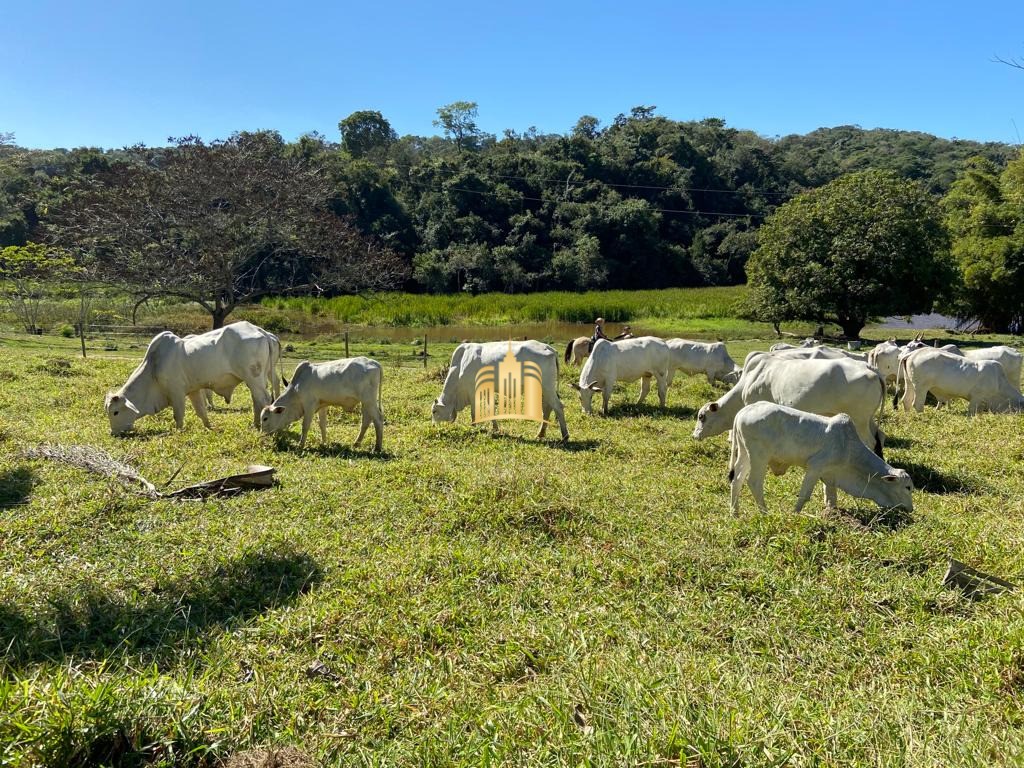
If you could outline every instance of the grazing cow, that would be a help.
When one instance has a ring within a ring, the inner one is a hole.
[[[580,374],[578,385],[571,384],[579,393],[583,410],[588,414],[592,413],[592,398],[594,392],[601,392],[603,397],[603,412],[607,416],[610,397],[616,383],[641,380],[641,391],[637,403],[642,403],[648,394],[652,376],[657,382],[660,405],[666,407],[667,388],[670,381],[671,354],[668,345],[659,338],[649,336],[613,342],[598,339]]]
[[[563,406],[557,393],[558,373],[558,357],[553,347],[538,341],[530,340],[518,342],[462,343],[455,349],[441,393],[432,406],[432,419],[434,423],[455,422],[458,412],[469,406],[471,413],[471,421],[476,421],[476,404],[475,395],[477,375],[484,366],[497,365],[504,359],[510,347],[517,361],[538,364],[541,373],[543,422],[536,437],[543,438],[551,412],[556,414],[563,441],[568,441],[569,435],[565,420]],[[492,421],[492,428],[497,430],[497,424]]]
[[[354,445],[359,446],[371,422],[375,430],[375,452],[381,452],[383,435],[383,419],[381,406],[382,368],[379,363],[366,357],[356,357],[314,364],[304,360],[295,368],[291,382],[273,403],[262,410],[260,418],[260,430],[266,434],[277,432],[301,418],[302,426],[299,447],[304,447],[314,415],[318,415],[322,442],[326,443],[327,408],[333,406],[339,406],[350,411],[361,406],[362,424]]]
[[[867,362],[878,371],[886,383],[895,381],[897,373],[901,348],[896,344],[894,339],[890,339],[877,345],[868,352]]]
[[[731,429],[736,415],[744,405],[765,400],[823,416],[833,416],[843,412],[849,414],[863,442],[881,457],[884,443],[884,435],[874,419],[884,399],[884,384],[876,371],[864,364],[845,359],[812,359],[786,358],[768,354],[755,359],[744,371],[738,383],[717,401],[706,404],[699,410],[693,436],[697,440],[714,436]]]
[[[799,513],[810,498],[819,479],[824,485],[826,506],[833,510],[837,505],[837,487],[853,496],[870,499],[883,508],[900,507],[912,512],[912,480],[906,471],[893,468],[864,445],[849,415],[841,413],[828,418],[770,402],[757,402],[741,408],[734,421],[729,470],[732,512],[738,512],[742,483],[747,483],[760,510],[768,512],[764,497],[764,480],[768,469],[779,476],[792,466],[804,467],[805,475],[797,500],[795,511]]]
[[[183,339],[168,331],[158,334],[150,343],[142,361],[120,389],[106,395],[105,410],[110,422],[112,434],[119,435],[131,430],[138,418],[172,407],[177,428],[183,428],[186,396],[190,400],[205,426],[210,427],[203,390],[207,388],[227,399],[239,383],[244,383],[252,394],[254,424],[258,429],[260,410],[271,400],[263,385],[274,358],[267,332],[251,323],[240,321],[206,333]]]
[[[1015,388],[1020,386],[1023,355],[1019,351],[1004,345],[966,350],[963,354],[966,358],[974,361],[993,360],[1000,363],[1003,367],[1009,381]]]
[[[738,380],[741,370],[730,357],[724,344],[720,342],[706,343],[677,339],[666,339],[670,354],[669,384],[671,384],[676,370],[681,370],[687,375],[704,374],[711,385],[717,380],[732,384]]]
[[[973,415],[984,409],[995,412],[1016,411],[1024,410],[1024,398],[1018,388],[1011,384],[1002,365],[994,360],[973,360],[936,349],[921,349],[901,359],[897,383],[904,382],[903,405],[905,410],[923,411],[927,394],[931,392],[941,403],[958,397],[969,401],[968,414]]]
[[[571,361],[573,365],[578,365],[584,361],[589,353],[591,339],[588,337],[578,337],[569,341],[566,350],[564,357],[566,365]]]

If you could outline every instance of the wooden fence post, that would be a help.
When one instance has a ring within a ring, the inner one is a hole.
[[[424,368],[427,369],[428,351],[428,338],[426,333],[424,334],[423,355]]]
[[[348,358],[349,356],[349,332],[346,330],[344,334],[345,353],[345,357]]]
[[[86,357],[86,348],[84,334],[84,329],[85,325],[84,322],[77,323],[78,327],[81,346],[81,350],[83,359],[87,358]]]

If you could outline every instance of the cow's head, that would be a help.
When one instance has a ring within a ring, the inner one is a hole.
[[[453,405],[444,403],[440,396],[432,403],[431,415],[433,423],[438,424],[446,422],[455,422],[456,418],[456,412]]]
[[[869,481],[864,494],[866,496],[883,508],[900,508],[909,512],[913,512],[913,504],[912,500],[913,484],[911,477],[904,469],[891,469],[887,474],[874,476]]]
[[[297,419],[291,417],[286,408],[280,405],[272,404],[262,408],[260,415],[260,429],[261,433],[270,435],[283,429]]]
[[[578,392],[580,397],[582,409],[586,414],[592,414],[592,400],[594,392],[601,392],[602,388],[595,382],[585,386],[581,386],[570,381],[570,386]]]
[[[723,382],[730,385],[736,384],[739,380],[743,370],[739,366],[735,366],[731,372],[727,373],[720,377]]]
[[[108,393],[105,399],[105,409],[110,425],[112,435],[117,436],[125,434],[133,428],[135,421],[143,415],[134,404],[122,395],[115,393]]]
[[[696,425],[692,435],[694,439],[698,440],[718,434],[724,430],[718,427],[724,420],[724,416],[720,411],[720,405],[716,402],[710,402],[701,407],[698,413]]]

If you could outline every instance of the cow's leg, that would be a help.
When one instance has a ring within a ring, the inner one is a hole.
[[[750,470],[749,456],[746,451],[744,446],[740,445],[733,448],[736,458],[735,462],[730,469],[731,493],[731,510],[734,514],[739,512],[739,503],[742,490],[742,486],[749,476]]]
[[[641,385],[640,394],[636,404],[642,404],[645,400],[650,389],[651,377],[648,373],[641,378]]]
[[[825,508],[833,511],[838,509],[837,496],[837,487],[834,482],[827,481],[823,477],[822,481],[824,488]]]
[[[265,406],[270,404],[270,400],[269,395],[264,387],[262,372],[258,377],[246,380],[245,383],[250,392],[252,397],[254,426],[258,429],[260,428],[260,413]]]
[[[974,398],[969,399],[968,412],[968,416],[974,416],[980,411],[981,401]]]
[[[664,409],[667,404],[667,392],[669,381],[666,376],[656,376],[660,405]]]
[[[206,400],[209,390],[200,390],[189,394],[189,397],[197,414],[206,428],[212,428],[208,417],[206,405]]]
[[[798,495],[795,512],[799,513],[812,496],[816,484],[821,478],[820,474],[813,466],[809,464],[805,471],[804,478]]]
[[[927,389],[915,389],[912,396],[911,404],[914,410],[919,413],[923,412],[925,406],[928,393]]]
[[[213,394],[212,390],[208,389],[202,390],[205,401],[208,408],[214,408]]]
[[[304,448],[309,430],[311,426],[314,415],[313,411],[304,410],[299,445],[300,449]]]
[[[327,444],[327,420],[328,408],[325,406],[321,406],[317,412],[321,436],[321,444]]]
[[[365,402],[361,408],[361,424],[359,432],[353,446],[358,446],[363,439],[370,423],[371,423],[371,416],[369,407]]]
[[[615,384],[615,378],[606,378],[604,384],[602,391],[603,405],[603,413],[606,417],[608,414],[611,394]]]
[[[184,424],[186,403],[186,399],[184,395],[175,394],[170,397],[171,405],[177,429],[184,429]]]
[[[767,470],[767,465],[763,463],[759,463],[755,464],[748,459],[749,465],[747,483],[758,507],[762,513],[767,513],[768,511],[764,495],[764,483]]]
[[[382,451],[383,440],[384,422],[383,415],[375,402],[370,410],[370,415],[375,431],[375,446],[374,451],[378,453]]]

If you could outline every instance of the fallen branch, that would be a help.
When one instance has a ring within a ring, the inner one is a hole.
[[[191,485],[169,492],[163,492],[129,465],[115,459],[103,449],[92,446],[78,445],[67,446],[52,444],[42,444],[36,447],[25,450],[24,455],[31,459],[45,459],[69,465],[115,480],[132,492],[150,499],[202,499],[213,496],[231,496],[245,491],[269,487],[275,484],[275,469],[264,465],[248,465],[245,472]],[[180,467],[164,485],[169,484],[180,471]]]

